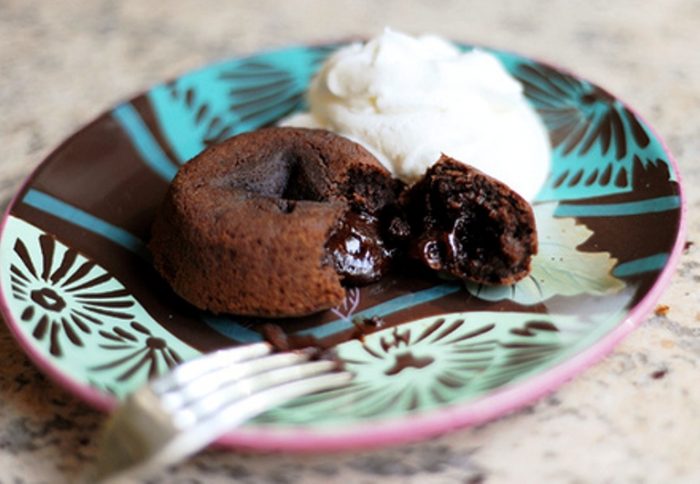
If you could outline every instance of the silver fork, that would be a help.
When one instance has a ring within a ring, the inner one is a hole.
[[[351,380],[352,374],[338,369],[338,363],[326,360],[308,361],[311,353],[302,351],[271,354],[272,348],[267,342],[249,345],[215,352],[185,363],[130,395],[109,420],[106,426],[96,468],[88,482],[125,482],[179,461],[207,446],[229,430],[271,408],[303,395],[343,385]]]

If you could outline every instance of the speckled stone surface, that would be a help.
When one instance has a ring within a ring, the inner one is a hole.
[[[607,358],[533,406],[482,427],[460,431],[423,443],[380,450],[332,455],[248,455],[212,450],[154,477],[149,483],[239,482],[244,483],[365,483],[640,482],[700,482],[700,290],[700,216],[696,209],[700,202],[700,97],[700,3],[696,0],[635,1],[621,0],[459,1],[287,1],[260,0],[227,2],[201,1],[142,2],[138,1],[78,1],[0,0],[0,205],[4,208],[24,177],[66,136],[119,100],[131,96],[155,82],[221,58],[285,44],[373,34],[387,24],[411,32],[430,32],[526,53],[562,65],[600,83],[638,109],[664,136],[680,163],[689,205],[689,241],[697,241],[683,255],[678,273],[659,303],[670,306],[667,315],[653,315]],[[0,329],[0,484],[76,482],[96,453],[96,433],[104,418],[46,380],[28,361],[3,325]]]

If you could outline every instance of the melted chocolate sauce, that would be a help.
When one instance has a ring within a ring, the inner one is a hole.
[[[289,334],[279,325],[272,323],[266,323],[261,328],[264,339],[273,347],[275,351],[286,352],[290,351],[301,352],[307,354],[310,360],[326,360],[335,362],[339,371],[344,368],[343,362],[338,357],[332,346],[325,346],[313,336],[304,336]]]
[[[289,334],[279,325],[272,323],[264,323],[261,328],[264,339],[278,351],[286,351],[297,350],[307,348],[314,348],[320,352],[326,349],[319,340],[312,336],[295,335]]]
[[[393,251],[384,242],[380,232],[379,218],[366,213],[359,214],[348,210],[329,239],[326,245],[327,252],[344,283],[350,285],[364,285],[378,280],[388,271],[393,254]]]
[[[409,243],[409,256],[419,261],[429,269],[440,272],[453,273],[460,270],[465,260],[478,261],[485,264],[491,258],[496,257],[491,253],[498,244],[496,238],[498,231],[495,227],[499,223],[468,212],[448,224],[430,220],[432,228],[425,231],[421,237]]]

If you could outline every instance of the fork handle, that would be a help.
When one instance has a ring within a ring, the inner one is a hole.
[[[137,476],[143,476],[180,461],[204,448],[235,427],[272,408],[304,395],[341,386],[353,379],[353,374],[348,372],[336,372],[285,383],[248,396],[236,401],[190,428],[180,428],[175,420],[161,409],[158,398],[148,386],[132,394],[109,421],[103,446],[106,451],[100,455],[105,458],[97,462],[97,471],[88,482],[107,484],[131,482]]]

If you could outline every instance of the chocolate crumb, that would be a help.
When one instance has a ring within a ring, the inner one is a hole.
[[[655,310],[655,315],[660,316],[666,316],[670,310],[670,307],[667,305],[657,305],[657,306]]]
[[[362,322],[364,325],[369,326],[376,328],[380,328],[384,326],[385,322],[381,317],[377,316],[371,316],[373,317],[363,319]]]
[[[352,337],[363,343],[365,336],[381,329],[385,326],[385,322],[380,316],[372,316],[368,318],[355,318],[351,321],[355,328]]]
[[[277,351],[288,351],[311,348],[316,348],[320,353],[328,349],[314,337],[310,335],[299,335],[289,334],[279,325],[272,323],[266,323],[261,326],[263,338]]]
[[[693,241],[686,241],[683,247],[683,253],[688,253],[691,248],[695,245]]]
[[[287,335],[279,325],[269,323],[262,326],[262,333],[265,340],[277,351],[288,351],[290,347]]]
[[[310,335],[302,335],[288,334],[280,325],[272,323],[265,323],[260,328],[264,339],[273,347],[274,351],[279,352],[295,351],[305,353],[310,361],[325,360],[335,362],[337,370],[345,370],[344,363],[339,357],[335,349],[323,343],[316,338]]]
[[[407,221],[399,216],[394,216],[388,224],[387,233],[391,237],[393,241],[398,241],[400,242],[407,241],[411,235],[411,230],[410,226]]]
[[[654,371],[651,375],[652,378],[656,380],[661,379],[668,373],[668,370],[666,369],[662,369],[660,370]]]

